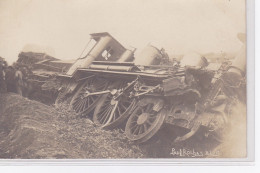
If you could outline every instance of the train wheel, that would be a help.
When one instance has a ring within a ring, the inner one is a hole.
[[[125,129],[126,136],[132,141],[134,141],[138,143],[142,143],[148,141],[151,137],[155,135],[161,127],[165,119],[166,115],[166,111],[164,109],[158,110],[160,111],[155,111],[154,108],[158,102],[158,100],[154,99],[147,99],[145,100],[141,100],[137,105],[127,122]]]
[[[75,110],[78,115],[86,115],[93,110],[98,102],[102,95],[89,95],[94,92],[106,90],[108,82],[106,80],[99,78],[92,78],[88,80],[76,91],[76,92],[72,98],[71,102],[70,103],[70,107],[74,110]]]
[[[118,127],[123,124],[128,117],[129,117],[131,109],[132,109],[135,104],[135,100],[128,97],[129,93],[130,92],[122,92],[123,88],[127,86],[126,82],[119,82],[115,84],[110,86],[110,89],[116,88],[118,89],[114,89],[114,94],[109,93],[102,96],[94,112],[93,119],[94,123],[104,128],[111,129]]]
[[[94,112],[93,119],[94,123],[104,128],[111,129],[118,127],[129,117],[130,113],[129,113],[132,108],[135,104],[135,100],[130,98],[125,95],[121,95],[119,99],[115,99],[113,95],[109,93],[102,96]]]

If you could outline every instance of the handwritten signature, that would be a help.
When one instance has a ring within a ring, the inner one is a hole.
[[[216,150],[218,151],[197,151],[194,149],[188,149],[184,148],[178,149],[172,148],[170,155],[174,156],[185,157],[189,157],[193,158],[198,157],[216,157],[220,156],[220,151]]]

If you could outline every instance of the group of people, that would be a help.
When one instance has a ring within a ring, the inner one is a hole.
[[[14,65],[10,66],[8,66],[8,65],[4,58],[0,57],[0,93],[11,92],[18,93],[19,95],[23,95],[23,91],[26,86],[26,77],[27,71],[25,67],[23,67],[16,63]]]

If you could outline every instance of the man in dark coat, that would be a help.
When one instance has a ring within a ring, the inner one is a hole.
[[[2,93],[6,92],[7,88],[6,90],[5,75],[5,70],[7,66],[7,62],[3,59],[5,58],[0,57],[0,92]]]
[[[6,73],[5,75],[5,79],[8,93],[9,92],[16,92],[16,88],[15,83],[16,85],[15,78],[15,70],[12,66],[8,66],[5,73]]]

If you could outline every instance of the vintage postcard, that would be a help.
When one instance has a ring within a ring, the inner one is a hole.
[[[248,148],[247,81],[247,59],[246,0],[192,0],[186,1],[178,0],[16,0],[0,0],[0,92],[0,159],[87,159],[161,159],[221,159],[246,159],[248,155]]]

